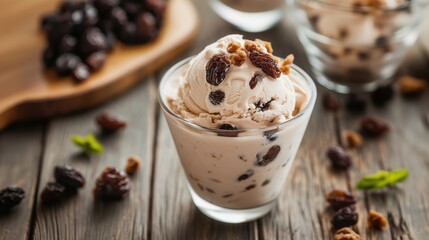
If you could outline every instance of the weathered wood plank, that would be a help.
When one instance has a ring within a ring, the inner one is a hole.
[[[161,115],[157,134],[158,136],[155,165],[153,193],[153,212],[151,224],[151,239],[177,239],[190,240],[194,239],[198,240],[211,239],[256,239],[256,223],[239,224],[235,225],[218,222],[207,217],[197,210],[192,201],[187,185],[187,181],[185,177],[178,158],[176,150],[167,125],[163,116]]]
[[[0,214],[0,239],[8,240],[13,239],[27,239],[31,226],[31,218],[35,192],[37,187],[38,176],[42,153],[44,124],[38,123],[30,123],[32,124],[14,126],[0,133],[0,187],[1,189],[9,185],[15,185],[23,188],[26,192],[26,197],[21,204],[11,211],[6,213]]]
[[[53,169],[55,165],[64,164],[69,164],[80,170],[86,178],[86,185],[76,196],[60,204],[52,206],[45,206],[37,205],[34,239],[145,239],[148,231],[147,226],[149,215],[151,168],[152,170],[152,148],[155,124],[155,87],[153,81],[146,81],[124,95],[112,102],[94,110],[54,120],[49,125],[43,166],[39,185],[43,188],[47,182],[53,180]],[[96,179],[106,166],[113,166],[123,170],[127,159],[131,155],[136,155],[142,157],[142,168],[132,179],[132,188],[129,198],[118,202],[103,202],[95,201],[91,193]],[[73,134],[85,134],[98,131],[94,121],[95,115],[104,111],[110,112],[121,116],[127,120],[129,126],[121,132],[113,135],[99,137],[105,148],[105,152],[101,155],[86,157],[71,143],[70,138]]]

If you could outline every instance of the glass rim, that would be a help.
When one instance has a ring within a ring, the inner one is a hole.
[[[347,6],[331,3],[321,0],[294,0],[300,4],[301,4],[305,2],[310,2],[308,3],[314,2],[327,8],[335,10],[349,12],[367,14],[375,11],[380,12],[386,12],[403,11],[408,9],[415,5],[427,5],[429,2],[428,0],[423,0],[407,1],[398,5],[394,7],[379,8],[375,8],[370,6],[360,6],[357,8],[354,6]]]
[[[226,130],[214,128],[206,127],[192,122],[181,117],[172,111],[169,106],[167,106],[162,95],[162,87],[170,78],[170,76],[180,68],[189,63],[195,56],[191,56],[180,61],[171,67],[169,69],[163,76],[158,86],[157,95],[158,101],[161,106],[162,110],[181,122],[186,125],[199,130],[213,132],[213,133],[230,134],[237,134],[246,132],[247,133],[272,131],[273,130],[278,129],[282,126],[290,124],[296,121],[304,116],[306,112],[312,109],[315,103],[317,96],[317,89],[314,80],[303,70],[294,64],[292,65],[291,72],[295,73],[298,77],[303,79],[306,82],[311,93],[310,98],[307,104],[301,112],[297,115],[283,122],[273,125],[267,127],[257,128],[242,129],[232,130]]]

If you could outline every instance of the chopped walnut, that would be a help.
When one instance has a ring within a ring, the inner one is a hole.
[[[239,50],[234,53],[231,54],[230,58],[231,64],[235,65],[236,66],[240,66],[245,62],[246,58],[246,54],[243,50]]]
[[[249,51],[255,50],[259,51],[260,50],[258,44],[253,41],[247,40],[246,39],[244,45],[246,50]]]
[[[235,42],[231,42],[228,44],[227,51],[230,53],[234,53],[241,47],[239,43]]]
[[[351,148],[357,148],[361,146],[363,142],[362,137],[360,134],[354,131],[349,130],[345,130],[343,134],[344,140],[346,147]]]
[[[126,165],[125,170],[128,175],[133,175],[138,169],[141,163],[141,160],[136,156],[130,156],[128,160]]]
[[[388,222],[386,218],[380,213],[373,210],[370,210],[368,218],[368,224],[371,228],[380,229],[386,228],[388,226]]]
[[[290,68],[294,60],[294,56],[293,54],[289,54],[284,60],[281,64],[280,68],[281,72],[283,72],[285,74],[289,74],[290,72]]]
[[[273,49],[271,43],[269,42],[258,39],[255,39],[255,42],[259,45],[265,47],[268,53],[272,54],[273,53]]]
[[[409,76],[405,76],[398,80],[398,86],[401,93],[405,96],[410,97],[414,97],[418,96],[423,93],[426,89],[427,87],[427,83],[423,80],[419,79]]]
[[[334,240],[361,240],[360,235],[359,235],[350,228],[346,227],[344,228],[342,228],[337,231],[336,232],[334,236]]]

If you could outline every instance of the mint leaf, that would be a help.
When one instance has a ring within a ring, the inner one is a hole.
[[[357,187],[359,189],[367,190],[374,189],[379,189],[388,186],[394,185],[399,182],[403,181],[408,177],[409,171],[406,169],[397,169],[399,170],[387,171],[379,171],[372,175],[365,176],[358,182]]]
[[[83,151],[88,154],[95,154],[102,153],[104,150],[103,146],[99,142],[95,137],[93,134],[88,134],[88,135],[84,137],[76,135],[72,136],[72,138],[71,139],[73,143],[81,148],[82,148]]]

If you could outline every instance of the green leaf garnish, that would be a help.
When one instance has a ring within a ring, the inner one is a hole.
[[[95,137],[93,134],[88,134],[88,135],[84,137],[76,135],[72,136],[71,140],[72,140],[73,144],[74,142],[77,146],[81,147],[84,152],[88,154],[98,154],[103,152],[104,150],[103,146],[101,144]]]
[[[407,178],[409,173],[408,169],[396,169],[398,170],[388,171],[379,171],[372,175],[365,176],[358,182],[357,187],[359,189],[369,190],[372,189],[378,189],[382,188],[386,186],[392,186],[399,182],[403,181]]]

